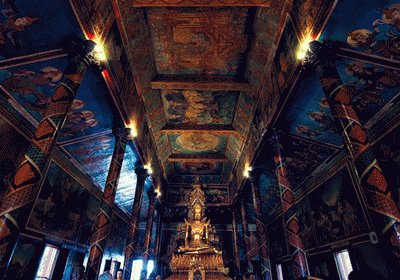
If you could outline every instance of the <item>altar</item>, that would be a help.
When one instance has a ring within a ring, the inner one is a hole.
[[[188,216],[182,228],[185,236],[185,242],[183,246],[180,246],[178,251],[172,257],[170,267],[173,274],[167,279],[176,280],[204,280],[209,279],[216,280],[231,279],[227,276],[229,271],[224,266],[222,252],[216,249],[216,245],[219,241],[218,237],[215,233],[215,228],[211,225],[209,220],[205,216],[205,195],[198,178],[195,184],[192,185],[193,189],[188,199]]]

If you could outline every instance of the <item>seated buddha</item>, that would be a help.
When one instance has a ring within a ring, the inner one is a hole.
[[[203,210],[201,204],[197,203],[193,207],[192,219],[185,219],[185,226],[186,230],[185,241],[185,245],[179,247],[179,253],[192,254],[222,254],[213,245],[212,247],[209,237],[209,229],[210,221],[203,217]]]

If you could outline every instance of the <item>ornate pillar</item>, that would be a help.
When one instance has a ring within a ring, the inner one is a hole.
[[[51,153],[52,147],[57,141],[59,133],[66,119],[67,114],[80,85],[88,66],[94,62],[92,52],[96,43],[90,41],[81,41],[71,43],[69,51],[68,63],[60,83],[55,89],[48,108],[36,130],[30,145],[25,155],[16,172],[13,182],[9,187],[7,193],[2,199],[0,207],[0,245],[2,257],[0,261],[0,276],[4,273],[7,263],[10,258],[20,232],[24,227],[27,221],[31,207],[39,191],[39,185],[41,181],[46,163]]]
[[[161,273],[160,253],[161,240],[162,222],[162,216],[163,212],[162,207],[161,205],[158,205],[157,210],[157,223],[156,232],[154,249],[155,263],[155,267],[156,273],[160,275]]]
[[[99,272],[102,259],[103,253],[112,224],[111,223],[111,217],[114,204],[117,187],[127,142],[129,141],[129,129],[123,128],[114,130],[116,141],[112,158],[100,207],[95,224],[95,228],[90,240],[90,249],[88,262],[88,266],[86,270],[87,279],[92,280],[96,279]]]
[[[342,128],[342,133],[343,141],[352,159],[358,180],[363,191],[367,206],[370,210],[372,220],[381,238],[381,242],[384,248],[383,251],[392,253],[390,257],[391,267],[395,269],[400,267],[400,213],[387,186],[387,182],[381,170],[376,158],[372,152],[368,139],[356,113],[351,104],[351,96],[350,92],[342,82],[338,74],[334,61],[332,60],[333,54],[330,48],[323,43],[314,41],[310,45],[310,49],[305,60],[314,66],[320,79],[321,85],[333,114],[335,118]]]
[[[238,231],[236,215],[236,210],[234,209],[232,209],[232,218],[233,238],[233,243],[234,255],[235,275],[236,277],[240,277],[241,275],[241,266],[239,252],[239,243],[238,245],[239,240],[238,235]]]
[[[287,234],[289,246],[289,250],[292,257],[294,273],[296,278],[303,277],[309,275],[309,272],[306,254],[303,241],[300,236],[300,224],[296,210],[295,205],[294,193],[288,177],[288,172],[286,168],[286,158],[283,156],[279,140],[279,134],[275,132],[272,139],[275,150],[274,160],[276,167],[276,174],[280,191],[282,204],[283,213],[285,224],[285,229]]]
[[[248,223],[247,214],[246,203],[244,194],[242,194],[242,198],[241,211],[242,221],[243,239],[245,247],[245,252],[246,270],[245,274],[250,274],[254,271],[252,263],[251,247],[250,240],[250,235]]]
[[[147,278],[147,265],[150,255],[150,247],[152,231],[154,215],[156,194],[152,188],[148,193],[147,192],[149,200],[148,219],[146,225],[146,229],[144,242],[142,260],[143,258],[143,264],[141,274],[141,280],[146,280]]]
[[[268,244],[268,240],[267,236],[266,227],[263,221],[262,213],[262,209],[260,196],[259,185],[260,171],[251,171],[250,176],[252,200],[255,217],[256,229],[258,239],[259,247],[259,252],[261,267],[261,279],[266,280],[272,280],[270,258],[269,260]]]
[[[130,226],[127,239],[127,244],[125,248],[124,271],[124,275],[125,279],[130,279],[131,275],[132,266],[136,243],[137,241],[139,221],[142,202],[143,197],[143,193],[145,181],[148,175],[147,169],[144,169],[142,165],[137,165],[135,168],[135,172],[137,176],[137,182],[135,191],[134,202],[132,211],[131,215]]]

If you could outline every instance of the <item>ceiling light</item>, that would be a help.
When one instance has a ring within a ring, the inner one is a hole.
[[[93,55],[95,59],[101,62],[106,61],[107,59],[103,44],[99,42],[95,41],[96,44],[93,50]]]
[[[130,135],[132,138],[136,138],[138,135],[138,133],[135,123],[130,123],[128,126],[128,127],[130,130]]]
[[[306,57],[307,53],[308,52],[310,48],[310,44],[314,39],[309,35],[305,37],[300,43],[296,53],[296,56],[298,60],[302,60]]]
[[[252,167],[247,164],[246,164],[245,168],[243,172],[243,176],[246,178],[249,178],[250,176],[250,172],[252,171]]]
[[[150,163],[146,164],[142,167],[145,169],[146,169],[148,174],[151,175],[153,172],[152,168]]]

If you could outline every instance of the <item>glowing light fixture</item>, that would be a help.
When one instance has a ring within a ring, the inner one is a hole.
[[[298,60],[303,60],[306,56],[306,55],[310,48],[310,43],[315,39],[311,36],[309,35],[305,37],[300,43],[296,53],[296,56]]]
[[[155,191],[155,192],[157,196],[157,197],[161,197],[162,194],[160,188],[157,188]]]
[[[145,170],[146,169],[148,174],[151,175],[153,172],[152,168],[150,163],[147,163],[149,164],[146,164],[143,166]]]
[[[96,45],[93,50],[93,55],[95,58],[96,59],[101,62],[106,61],[107,59],[103,44],[100,42],[96,40],[95,41]]]
[[[249,178],[250,176],[250,172],[252,171],[252,167],[247,164],[246,164],[245,168],[243,172],[243,176],[246,178]]]
[[[130,130],[130,134],[132,138],[136,138],[138,135],[138,133],[137,128],[135,123],[132,123],[128,125],[128,127]]]

